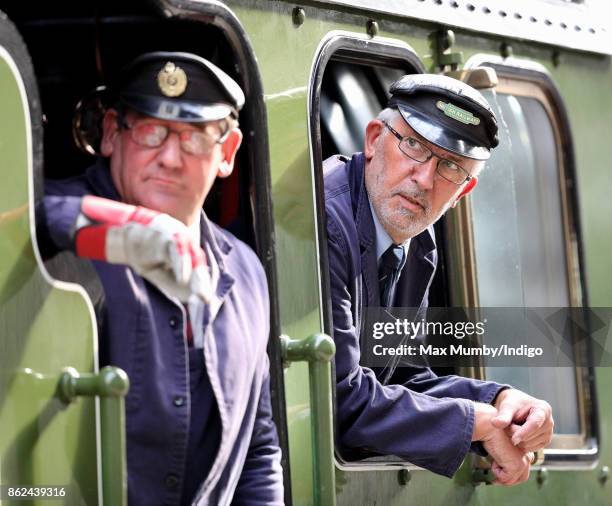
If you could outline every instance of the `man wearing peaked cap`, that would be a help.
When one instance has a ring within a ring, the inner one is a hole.
[[[486,450],[494,460],[493,471],[498,484],[513,485],[527,480],[533,453],[551,442],[553,422],[550,404],[505,385],[455,376],[437,377],[430,368],[403,364],[399,368],[396,356],[383,368],[362,367],[360,324],[364,318],[364,307],[396,307],[419,308],[415,321],[425,318],[429,290],[436,267],[437,255],[433,225],[445,211],[474,189],[480,172],[498,142],[496,117],[481,93],[467,85],[444,75],[408,75],[391,85],[388,106],[366,126],[364,151],[349,158],[337,155],[323,162],[334,338],[337,349],[335,357],[337,394],[338,438],[344,457],[350,460],[379,455],[395,455],[442,475],[453,476],[470,449],[481,453]]]
[[[230,176],[242,136],[236,120],[246,98],[237,83],[212,63],[194,54],[159,52],[143,54],[131,62],[107,91],[111,103],[102,120],[101,157],[79,177],[46,183],[46,196],[37,207],[38,241],[45,258],[66,250],[91,261],[105,295],[98,311],[101,363],[119,366],[127,372],[131,385],[126,401],[128,494],[129,504],[171,504],[226,505],[232,503],[283,504],[283,488],[277,432],[271,417],[268,358],[266,352],[269,329],[269,306],[266,280],[261,264],[249,247],[208,220],[201,208],[216,177]]]
[[[119,101],[126,106],[150,116],[162,119],[193,123],[225,119],[229,116],[236,118],[245,101],[243,92],[236,82],[215,65],[201,57],[186,53],[155,52],[142,55],[131,62],[121,73],[115,86]]]

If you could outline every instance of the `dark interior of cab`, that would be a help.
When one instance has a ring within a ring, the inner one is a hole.
[[[16,26],[24,40],[33,63],[41,103],[44,138],[44,177],[54,179],[66,178],[80,173],[94,161],[94,156],[79,148],[73,134],[76,105],[97,87],[108,84],[129,61],[141,53],[160,50],[193,52],[214,62],[240,83],[245,76],[238,76],[233,51],[221,30],[204,19],[167,19],[154,2],[140,1],[123,2],[112,0],[101,2],[48,2],[26,3],[14,1],[3,2],[2,9]],[[239,153],[234,173],[227,180],[218,180],[206,201],[205,210],[212,220],[230,229],[253,247],[255,243],[250,197],[251,188],[249,171],[241,169],[250,147],[246,142]],[[241,114],[241,128],[250,127],[243,123]]]

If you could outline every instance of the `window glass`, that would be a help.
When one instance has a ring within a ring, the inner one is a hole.
[[[478,190],[472,194],[473,228],[479,302],[481,307],[566,307],[571,305],[562,196],[557,146],[553,126],[541,101],[530,97],[519,97],[508,94],[484,92],[500,121],[500,146],[495,149],[479,182]],[[555,414],[555,433],[560,434],[576,434],[581,432],[576,370],[572,368],[548,368],[542,367],[522,368],[486,367],[486,379],[508,383],[535,396],[549,401]]]

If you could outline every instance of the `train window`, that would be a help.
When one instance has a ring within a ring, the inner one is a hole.
[[[581,283],[580,248],[572,181],[571,141],[561,102],[550,79],[540,76],[531,80],[511,78],[500,69],[500,83],[494,91],[483,91],[500,120],[501,146],[495,150],[476,191],[471,198],[441,220],[435,227],[439,254],[438,269],[429,295],[430,306],[533,307],[569,307],[585,305]],[[322,49],[311,90],[311,133],[317,207],[322,286],[323,328],[333,335],[324,192],[323,161],[334,154],[350,155],[362,150],[365,126],[385,106],[387,85],[403,73],[415,73],[419,67],[379,60],[369,52],[367,61],[358,62],[356,47],[349,50],[340,46],[339,50]],[[550,402],[555,412],[556,430],[551,448],[546,451],[547,463],[589,460],[597,453],[597,427],[594,416],[593,376],[588,367],[491,368],[482,362],[479,367],[447,367],[434,369],[439,374],[455,373],[507,383]],[[400,462],[394,457],[369,455],[364,441],[365,452],[345,452],[336,444],[336,456],[344,466],[392,465]],[[399,367],[389,383],[401,383],[401,372]],[[336,410],[336,442],[342,430]],[[500,247],[500,236],[505,243]]]
[[[473,277],[464,276],[463,303],[485,307],[572,307],[585,305],[581,281],[579,233],[574,203],[571,141],[561,102],[551,81],[545,75],[524,71],[518,76],[503,68],[497,68],[501,83],[493,91],[484,91],[500,122],[500,145],[493,153],[479,181],[478,190],[473,193],[460,216],[462,235],[469,237],[473,266]],[[555,418],[555,437],[546,454],[546,461],[592,459],[597,454],[596,425],[593,419],[595,397],[591,386],[592,374],[588,367],[491,367],[485,362],[481,371],[487,379],[507,383],[551,403]],[[576,364],[585,365],[585,357],[574,357]]]
[[[366,125],[385,107],[389,96],[388,91],[390,84],[404,75],[423,72],[423,67],[411,48],[398,41],[379,39],[373,41],[353,35],[333,34],[322,47],[311,82],[310,99],[311,138],[318,219],[318,232],[322,287],[323,328],[329,335],[333,334],[326,223],[323,171],[323,161],[335,155],[343,155],[349,157],[354,153],[363,151]],[[347,451],[336,443],[336,457],[342,466],[366,468],[373,465],[398,465],[406,466],[406,462],[391,456],[377,456],[371,452]],[[342,428],[339,423],[337,402],[334,401],[336,441],[340,440]],[[367,448],[367,440],[363,440],[363,446]]]

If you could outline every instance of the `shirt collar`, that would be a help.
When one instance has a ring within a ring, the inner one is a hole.
[[[191,238],[195,244],[201,244],[201,215],[198,215],[198,219],[188,227],[190,239]]]
[[[371,202],[368,200],[376,232],[376,249],[377,261],[379,264],[381,258],[384,253],[393,243],[391,238],[379,221]],[[407,257],[411,239],[410,238],[400,245],[404,250],[406,258]]]

